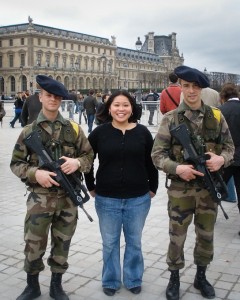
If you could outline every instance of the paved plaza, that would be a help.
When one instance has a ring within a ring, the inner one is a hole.
[[[103,300],[112,298],[114,300],[128,300],[132,299],[153,300],[165,299],[165,291],[169,277],[166,262],[166,256],[169,238],[168,231],[167,198],[164,173],[159,172],[159,188],[156,196],[152,201],[152,206],[145,225],[142,242],[145,262],[145,269],[142,287],[142,293],[138,295],[133,295],[123,287],[112,297],[106,296],[101,289],[102,248],[97,216],[94,207],[94,198],[84,205],[86,209],[95,220],[91,223],[79,208],[79,220],[76,232],[72,241],[69,258],[69,268],[63,277],[63,285],[71,300]],[[9,123],[14,115],[13,104],[8,102],[5,106],[7,113],[0,128],[0,267],[0,300],[14,300],[22,291],[26,285],[26,275],[23,269],[23,262],[24,258],[23,225],[25,215],[26,189],[24,185],[10,170],[9,166],[12,150],[21,129],[20,123],[16,123],[14,129],[9,127]],[[214,259],[207,272],[208,279],[214,285],[217,299],[240,300],[240,237],[237,233],[240,229],[240,219],[236,203],[222,202],[229,217],[226,221],[220,208],[215,231],[215,252]],[[195,240],[194,228],[191,224],[185,246],[186,267],[181,271],[181,280],[180,295],[182,300],[203,299],[198,290],[193,287],[193,282],[196,270],[193,260],[193,251]],[[40,275],[40,280],[42,295],[38,300],[49,300],[49,286],[51,274],[46,263],[46,268]],[[148,127],[155,134],[157,127]],[[124,238],[121,242],[122,250],[121,254],[123,256]],[[49,246],[45,255],[45,263],[49,253]],[[82,128],[87,132],[87,126],[83,123]],[[79,115],[75,114],[73,118],[77,121]]]

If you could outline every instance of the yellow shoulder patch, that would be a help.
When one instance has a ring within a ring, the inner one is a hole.
[[[213,112],[214,116],[218,121],[220,124],[221,116],[221,112],[218,108],[212,107],[211,108]]]
[[[79,127],[78,123],[75,122],[71,120],[70,122],[73,127],[73,128],[77,135],[78,137],[79,131]]]

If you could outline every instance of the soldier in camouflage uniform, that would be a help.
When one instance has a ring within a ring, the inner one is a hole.
[[[153,145],[152,154],[153,162],[157,169],[164,171],[171,179],[171,183],[168,190],[168,198],[169,230],[170,240],[167,257],[167,263],[171,274],[169,283],[166,290],[166,296],[168,300],[174,300],[179,299],[179,290],[180,286],[179,275],[179,270],[184,267],[185,262],[183,250],[188,228],[194,216],[194,221],[196,236],[196,242],[194,250],[194,262],[197,266],[197,271],[194,282],[194,287],[200,290],[202,296],[209,299],[215,297],[215,292],[213,287],[207,280],[205,274],[207,266],[212,260],[214,252],[213,247],[213,243],[214,227],[217,215],[217,204],[213,199],[207,189],[202,186],[200,178],[204,175],[193,168],[194,166],[184,161],[183,150],[179,142],[171,136],[170,129],[176,126],[179,121],[185,122],[195,138],[197,139],[201,137],[206,147],[203,152],[210,154],[210,159],[206,161],[206,165],[210,172],[217,171],[223,166],[226,167],[230,164],[233,158],[234,148],[232,139],[226,122],[220,111],[204,104],[201,100],[201,89],[209,85],[207,77],[199,71],[185,66],[181,66],[176,68],[174,72],[180,79],[184,100],[178,108],[164,115]]]
[[[36,121],[24,128],[19,137],[13,151],[12,158],[10,166],[13,173],[20,178],[27,186],[30,193],[27,200],[27,212],[25,220],[24,233],[25,245],[25,260],[24,269],[27,274],[27,286],[17,300],[26,300],[38,298],[41,294],[38,278],[40,273],[44,268],[43,259],[46,250],[49,230],[51,230],[51,251],[48,261],[52,274],[50,289],[50,296],[55,299],[62,300],[70,299],[63,290],[61,283],[62,275],[67,270],[68,266],[67,261],[71,240],[76,228],[78,216],[78,211],[64,191],[54,179],[55,173],[39,168],[39,163],[37,155],[29,151],[23,142],[24,138],[30,133],[35,130],[39,132],[43,145],[48,148],[54,159],[64,158],[65,162],[61,166],[62,171],[66,174],[70,174],[76,171],[85,172],[89,172],[93,161],[93,151],[82,129],[77,123],[71,122],[63,118],[59,112],[59,108],[61,104],[61,100],[67,98],[67,91],[61,83],[53,79],[43,75],[38,75],[36,79],[41,89],[39,96],[42,103],[42,109]]]

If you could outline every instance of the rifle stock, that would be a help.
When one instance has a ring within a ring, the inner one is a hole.
[[[31,132],[23,141],[26,146],[32,151],[38,155],[40,167],[56,173],[56,177],[53,178],[56,180],[68,195],[71,200],[75,206],[79,206],[84,212],[87,216],[90,221],[93,221],[92,217],[88,214],[83,205],[83,203],[87,202],[91,197],[88,195],[86,187],[82,184],[78,177],[74,174],[67,175],[61,170],[61,166],[64,162],[63,158],[58,160],[59,161],[54,161],[51,157],[47,150],[43,145],[39,133],[36,131]],[[76,187],[73,187],[72,182],[76,182]]]
[[[183,123],[170,130],[171,135],[179,141],[183,148],[184,152],[184,159],[189,162],[193,164],[196,170],[204,174],[203,181],[205,187],[210,193],[215,202],[219,205],[223,212],[225,218],[228,219],[228,216],[224,210],[221,204],[221,200],[226,199],[227,195],[227,188],[225,183],[222,178],[221,174],[218,171],[214,172],[210,172],[206,166],[206,162],[209,158],[209,155],[203,154],[205,155],[198,155],[196,148],[192,142],[190,132],[186,124]]]

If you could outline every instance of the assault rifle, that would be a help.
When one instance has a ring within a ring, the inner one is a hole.
[[[66,161],[63,159],[59,159],[58,161],[54,161],[51,156],[47,149],[43,145],[39,133],[36,131],[31,132],[23,141],[26,146],[39,156],[39,164],[41,168],[51,171],[57,174],[54,178],[60,185],[68,195],[71,200],[75,206],[79,206],[84,212],[87,216],[90,221],[93,221],[92,217],[88,214],[83,205],[86,202],[90,199],[90,196],[88,195],[86,187],[82,183],[75,173],[67,175],[61,171],[61,165]]]
[[[204,177],[201,177],[204,186],[210,193],[213,199],[221,208],[225,218],[228,219],[228,216],[224,210],[221,204],[221,200],[226,199],[227,195],[227,188],[225,183],[221,175],[218,171],[214,172],[210,172],[206,165],[206,160],[210,159],[210,155],[207,154],[199,155],[194,144],[191,139],[191,135],[189,130],[186,124],[183,123],[170,130],[171,135],[179,141],[182,146],[184,150],[184,159],[189,162],[193,164],[196,170],[204,174]]]

